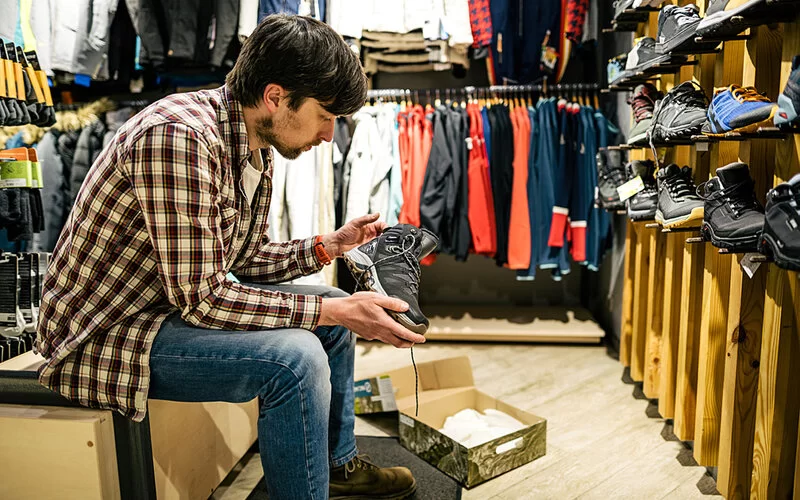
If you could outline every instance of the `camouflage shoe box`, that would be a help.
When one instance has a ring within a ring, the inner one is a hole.
[[[546,420],[507,404],[476,389],[469,358],[465,356],[418,364],[419,378],[419,413],[416,412],[415,383],[414,371],[412,366],[386,373],[391,380],[399,414],[399,436],[402,445],[468,488],[475,486],[545,455],[546,451]],[[505,412],[527,425],[523,429],[474,447],[468,448],[437,430],[442,428],[447,417],[467,408],[483,411],[490,408]]]

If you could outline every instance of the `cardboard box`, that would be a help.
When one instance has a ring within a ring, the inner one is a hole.
[[[500,401],[476,389],[469,358],[465,356],[418,364],[419,380],[419,414],[415,415],[416,402],[414,368],[410,366],[384,374],[391,380],[399,415],[399,432],[401,444],[408,449],[467,487],[472,487],[545,455],[546,451],[546,420]],[[467,408],[483,411],[492,408],[506,413],[526,424],[525,428],[477,446],[468,448],[440,432],[447,417]]]

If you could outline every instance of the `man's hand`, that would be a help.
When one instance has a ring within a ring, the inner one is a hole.
[[[339,257],[345,252],[369,241],[381,234],[382,231],[388,227],[385,222],[377,222],[380,214],[376,213],[363,216],[352,220],[334,232],[323,236],[322,241],[326,251],[331,258]]]
[[[386,311],[405,312],[408,308],[408,304],[401,300],[389,297],[372,292],[358,292],[349,297],[343,298],[329,298],[323,299],[319,325],[342,325],[368,341],[376,339],[399,348],[411,347],[415,344],[425,342],[425,337],[410,331],[392,318]]]

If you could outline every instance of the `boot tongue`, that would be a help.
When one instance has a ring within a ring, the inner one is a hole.
[[[717,169],[715,174],[719,179],[723,187],[729,187],[750,180],[749,170],[747,164],[740,162],[736,162]]]
[[[419,253],[417,257],[418,260],[422,260],[426,257],[437,248],[439,242],[437,237],[431,232],[426,229],[422,229],[422,233],[421,242],[419,246]]]

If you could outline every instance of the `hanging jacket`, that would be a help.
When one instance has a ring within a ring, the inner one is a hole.
[[[62,160],[58,150],[58,140],[60,132],[53,130],[49,130],[36,145],[38,161],[46,168],[42,168],[43,180],[43,186],[41,191],[43,208],[45,215],[45,228],[40,234],[39,242],[40,248],[36,251],[52,252],[63,227],[63,221],[66,217],[64,212],[69,210],[65,205],[63,184],[65,179]]]
[[[239,0],[238,13],[238,26],[237,31],[239,39],[241,42],[253,32],[258,24],[259,0]]]
[[[383,221],[388,206],[389,186],[389,162],[380,146],[381,140],[373,110],[369,110],[365,108],[358,112],[353,117],[357,124],[345,164],[343,180],[344,188],[344,210],[343,223],[369,213],[380,212]]]
[[[527,109],[521,106],[514,108],[511,112],[514,119],[514,139],[513,178],[511,204],[511,213],[509,227],[509,269],[524,270],[529,267],[531,258],[531,235],[528,194],[528,167],[530,139],[530,124]]]
[[[437,109],[433,114],[432,120],[433,134],[432,146],[425,171],[420,207],[420,213],[421,227],[428,229],[440,238],[442,251],[448,251],[450,242],[446,238],[445,231],[447,223],[447,205],[450,196],[454,197],[451,173],[453,166],[453,160],[448,139],[447,127],[449,118],[445,110]]]
[[[216,0],[215,4],[214,25],[214,34],[213,45],[210,56],[210,63],[213,67],[232,66],[234,60],[225,61],[225,56],[227,55],[232,42],[236,39],[239,17],[239,0]]]
[[[74,203],[77,198],[80,189],[92,165],[103,149],[103,141],[106,129],[105,124],[100,120],[96,120],[82,130],[76,144],[74,159],[70,173],[70,204]]]
[[[496,251],[496,235],[494,205],[490,182],[488,176],[488,162],[482,128],[481,112],[476,104],[468,104],[470,132],[468,147],[469,153],[468,176],[468,215],[473,251],[478,254],[493,257]]]
[[[74,51],[73,73],[90,75],[94,78],[108,79],[106,60],[111,32],[111,25],[117,8],[118,0],[91,0],[91,6],[88,2],[81,2],[78,29]]]
[[[457,261],[465,261],[468,256],[472,240],[469,221],[469,152],[467,148],[467,142],[469,138],[469,119],[467,111],[462,108],[453,108],[459,119],[459,124],[456,146],[458,161],[457,169],[459,174],[456,183],[457,195],[456,212],[454,216],[454,253]]]

